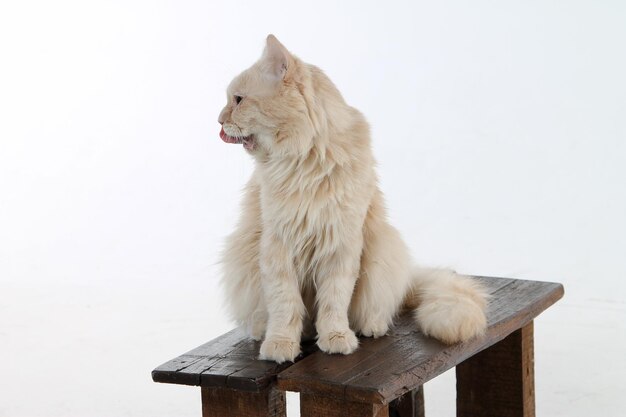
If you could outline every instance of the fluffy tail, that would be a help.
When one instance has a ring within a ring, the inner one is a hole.
[[[406,307],[414,310],[415,318],[423,333],[449,344],[465,341],[479,335],[483,334],[486,328],[486,318],[485,313],[487,301],[487,293],[478,281],[466,276],[458,275],[454,271],[442,269],[420,269],[415,269],[411,290],[405,301]]]

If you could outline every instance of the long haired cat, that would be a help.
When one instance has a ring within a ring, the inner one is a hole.
[[[227,89],[227,103],[219,116],[222,141],[240,144],[255,159],[256,167],[246,187],[237,230],[228,237],[223,256],[223,284],[236,321],[246,326],[252,339],[262,340],[260,358],[278,362],[291,361],[299,354],[301,337],[316,337],[319,348],[324,352],[349,354],[359,347],[355,333],[369,337],[384,336],[398,312],[404,308],[413,309],[416,322],[424,333],[447,343],[463,341],[482,333],[486,327],[485,294],[476,281],[447,270],[413,268],[408,251],[397,230],[388,223],[382,194],[377,183],[368,125],[362,114],[347,104],[335,86],[319,68],[303,62],[287,50],[273,35],[269,35],[261,58],[232,81]]]

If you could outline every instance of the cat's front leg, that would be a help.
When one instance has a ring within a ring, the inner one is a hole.
[[[317,306],[317,312],[316,327],[318,335],[317,343],[320,349],[327,353],[334,353],[349,354],[358,348],[358,340],[355,334],[349,327],[348,312],[358,272],[359,256],[361,249],[361,242],[357,239],[350,245],[346,245],[329,257],[319,270],[325,271],[325,275],[317,277],[317,292],[316,296]]]
[[[265,334],[267,325],[267,311],[264,305],[256,310],[249,316],[246,322],[246,329],[249,336],[254,340],[258,341],[262,340]]]
[[[267,307],[268,317],[266,334],[260,349],[260,358],[280,362],[293,361],[300,352],[300,341],[303,328],[303,319],[306,313],[306,309],[302,299],[292,258],[289,248],[275,236],[268,236],[264,234],[261,255],[261,276],[262,286]]]

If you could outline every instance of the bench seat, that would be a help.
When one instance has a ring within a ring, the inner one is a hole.
[[[285,416],[284,391],[301,392],[301,417],[358,415],[383,417],[391,415],[413,417],[423,415],[423,384],[455,366],[457,375],[457,416],[534,416],[533,319],[563,296],[563,285],[556,283],[485,277],[477,277],[485,286],[491,296],[488,305],[488,328],[485,335],[460,344],[446,345],[421,334],[410,314],[399,317],[388,335],[377,339],[360,337],[360,348],[351,355],[328,355],[316,349],[314,345],[305,345],[302,354],[294,364],[278,364],[257,359],[260,343],[247,339],[239,328],[157,367],[152,373],[153,381],[202,386],[203,416],[233,415],[250,416]]]

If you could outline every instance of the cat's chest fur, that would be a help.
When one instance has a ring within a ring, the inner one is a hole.
[[[317,263],[337,252],[351,235],[359,234],[372,194],[368,182],[363,181],[367,175],[355,176],[352,167],[341,167],[334,165],[325,165],[316,161],[308,164],[304,162],[285,161],[273,165],[267,164],[258,171],[259,177],[262,226],[262,233],[270,233],[284,243],[292,253],[296,268],[303,273],[311,272]]]

